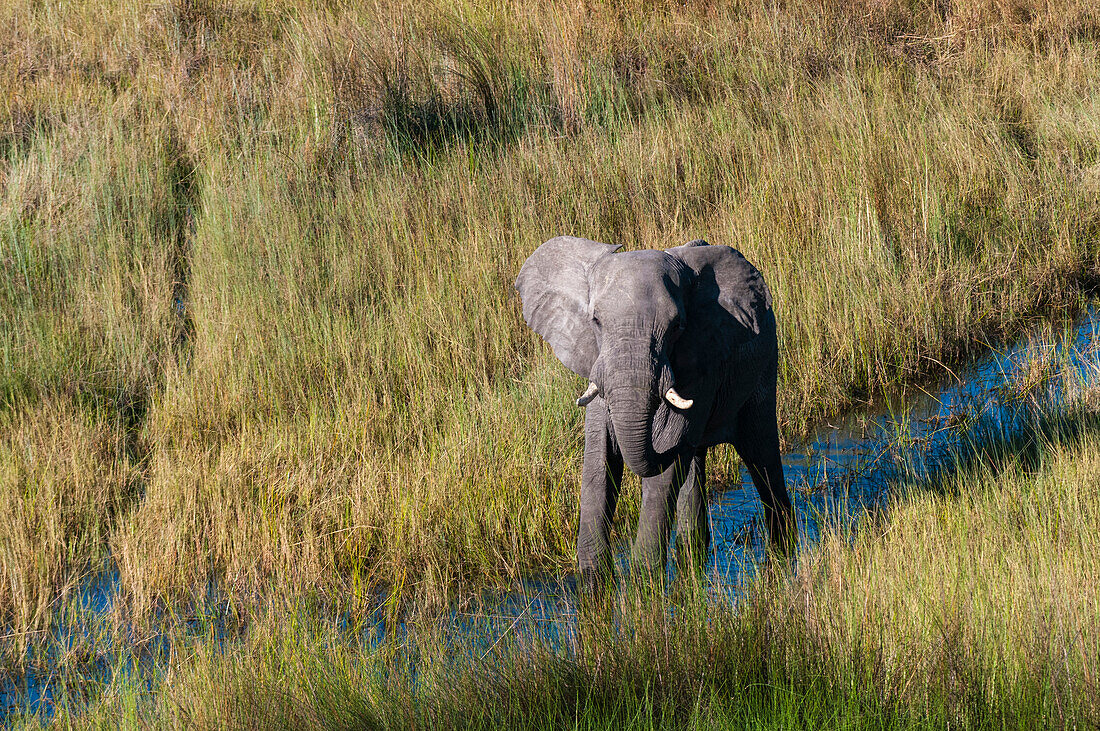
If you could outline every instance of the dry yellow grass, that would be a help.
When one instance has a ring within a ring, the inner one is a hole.
[[[782,324],[784,424],[791,435],[818,418],[959,359],[987,338],[1008,338],[1038,315],[1072,312],[1096,281],[1100,145],[1095,72],[1100,21],[1085,2],[826,3],[652,4],[495,3],[459,5],[176,2],[152,5],[113,0],[70,7],[17,1],[0,10],[0,399],[5,454],[22,455],[28,474],[57,474],[58,457],[19,448],[20,433],[54,434],[59,422],[81,425],[44,441],[62,450],[104,433],[128,446],[101,467],[111,478],[79,501],[78,529],[63,529],[57,502],[31,510],[24,486],[4,493],[14,535],[36,535],[40,513],[58,542],[48,575],[30,569],[35,552],[5,545],[1,562],[26,578],[17,593],[0,597],[0,621],[20,632],[45,627],[41,608],[109,548],[121,575],[122,602],[135,616],[218,582],[241,597],[318,592],[360,610],[376,601],[375,587],[436,605],[487,582],[571,563],[580,457],[574,382],[523,324],[510,286],[520,263],[541,240],[566,231],[637,247],[663,247],[699,237],[736,246],[763,269],[776,294]],[[123,509],[110,509],[111,479],[138,481]]]
[[[887,520],[859,532],[854,542],[835,534],[809,555],[783,604],[817,645],[843,657],[847,653],[866,662],[870,681],[881,691],[925,709],[943,705],[965,715],[976,697],[996,709],[1005,690],[1040,687],[1050,691],[1048,700],[1074,718],[1100,718],[1100,684],[1094,670],[1100,658],[1100,576],[1093,557],[1100,518],[1100,442],[1090,433],[1083,443],[1057,444],[1044,455],[1040,472],[1009,463],[1003,469],[966,471],[951,481],[949,494],[921,496],[896,504]]]
[[[0,573],[3,577],[3,589],[0,593],[0,610],[14,628],[38,628],[47,624],[56,610],[58,601],[75,588],[82,577],[104,568],[106,539],[114,517],[138,497],[140,474],[123,425],[96,419],[67,404],[45,402],[17,414],[7,413],[0,419],[0,432],[5,437],[0,444]],[[14,647],[25,647],[35,639],[33,635],[8,636]]]
[[[826,527],[821,543],[802,546],[794,575],[765,570],[733,601],[701,599],[682,584],[666,596],[616,595],[615,607],[563,622],[559,645],[543,644],[520,631],[487,647],[468,637],[438,637],[420,625],[377,646],[363,643],[362,631],[333,624],[302,605],[256,616],[259,631],[228,645],[199,640],[169,671],[148,671],[155,696],[146,698],[145,680],[131,676],[94,703],[69,706],[59,721],[190,726],[525,728],[953,728],[968,729],[1088,727],[1100,718],[1100,571],[1094,558],[1100,548],[1100,396],[1094,387],[1052,410],[1039,410],[1033,440],[975,445],[974,463],[933,483],[917,483],[855,529]],[[577,629],[577,640],[565,639],[569,627]]]

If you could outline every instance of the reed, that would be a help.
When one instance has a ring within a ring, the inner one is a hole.
[[[487,585],[571,565],[580,461],[580,412],[569,405],[578,386],[523,323],[510,283],[526,255],[548,236],[569,232],[635,247],[669,247],[697,237],[738,247],[763,270],[775,293],[781,323],[782,419],[788,437],[832,413],[958,362],[988,341],[1006,340],[1039,318],[1073,313],[1096,284],[1100,131],[1095,78],[1100,20],[1087,2],[796,2],[590,4],[514,2],[441,4],[101,0],[72,6],[17,1],[0,8],[0,602],[5,669],[19,670],[30,638],[44,636],[67,592],[108,560],[119,570],[119,622],[198,603],[212,581],[242,607],[317,595],[354,613],[374,607],[380,587],[394,606],[436,608]],[[619,525],[631,525],[637,508],[628,489]]]
[[[132,673],[93,702],[62,706],[54,722],[134,726],[288,728],[670,728],[950,728],[973,729],[1086,727],[1100,720],[1100,685],[1094,671],[1100,655],[1096,554],[1100,523],[1100,395],[1093,387],[1066,405],[1036,415],[1041,440],[973,445],[980,458],[932,483],[915,484],[855,530],[827,526],[820,543],[802,548],[793,574],[777,563],[760,569],[737,601],[688,582],[665,594],[625,592],[565,623],[573,630],[556,644],[519,631],[481,645],[420,626],[398,640],[375,642],[371,633],[324,621],[309,607],[267,615],[259,631],[240,643],[199,642],[148,685]]]

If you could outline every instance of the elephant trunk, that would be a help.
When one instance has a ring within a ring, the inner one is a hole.
[[[655,416],[663,394],[671,385],[671,373],[666,362],[659,368],[643,373],[631,372],[625,369],[617,374],[609,393],[605,395],[610,408],[612,425],[626,465],[640,477],[650,477],[659,474],[669,467],[675,458],[675,454],[661,454],[655,449],[653,430]]]
[[[615,401],[611,405],[611,417],[614,430],[626,465],[635,473],[641,477],[650,477],[661,473],[665,468],[652,445],[651,429],[655,406],[652,402],[651,393],[638,390],[627,393],[617,391]]]

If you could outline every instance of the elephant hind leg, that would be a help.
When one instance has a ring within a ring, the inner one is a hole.
[[[687,478],[680,488],[676,507],[677,517],[677,566],[679,575],[700,574],[705,571],[710,545],[710,536],[707,505],[706,476],[705,466],[706,458],[706,448],[701,448],[694,455]]]
[[[758,404],[745,404],[738,416],[737,436],[733,443],[736,450],[749,471],[764,506],[771,547],[788,556],[794,549],[797,539],[797,526],[786,486],[780,451],[778,430],[775,411],[775,395]]]

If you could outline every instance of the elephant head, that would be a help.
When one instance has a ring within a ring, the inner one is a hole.
[[[664,251],[653,250],[616,253],[620,247],[565,235],[545,241],[525,262],[516,281],[526,322],[547,341],[561,362],[590,383],[576,403],[582,406],[599,396],[606,401],[615,438],[627,467],[646,478],[663,472],[683,449],[713,442],[711,412],[720,389],[730,374],[728,364],[735,350],[751,343],[764,325],[774,326],[770,296],[759,272],[736,250],[699,241]]]

